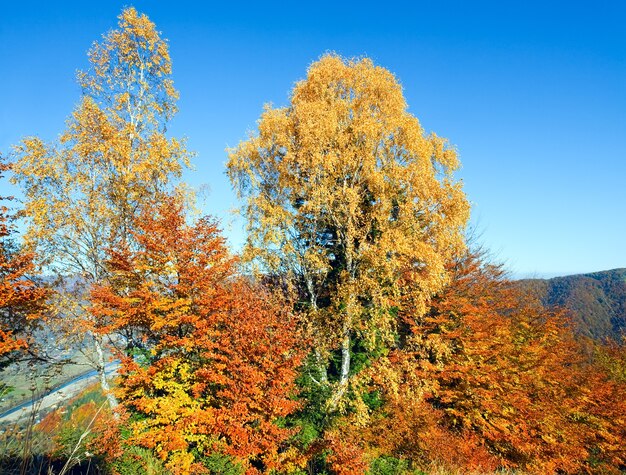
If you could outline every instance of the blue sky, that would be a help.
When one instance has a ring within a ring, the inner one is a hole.
[[[57,138],[81,93],[74,80],[75,70],[86,66],[86,53],[92,42],[116,25],[116,17],[124,6],[132,5],[149,16],[170,43],[174,67],[173,79],[181,94],[180,111],[169,130],[172,135],[188,137],[189,148],[196,152],[195,169],[184,177],[194,186],[210,189],[202,203],[203,210],[222,218],[227,235],[235,247],[244,239],[241,222],[233,219],[228,210],[238,205],[224,173],[225,147],[235,145],[254,128],[264,103],[286,105],[293,83],[304,77],[307,66],[325,52],[334,51],[345,56],[366,56],[395,73],[402,83],[411,112],[419,118],[426,130],[448,138],[458,149],[463,166],[458,174],[473,205],[473,223],[481,234],[481,241],[517,276],[567,274],[626,267],[626,2],[617,2],[483,2],[347,2],[223,3],[175,1],[29,2],[2,2],[0,21],[0,152],[5,153],[25,135],[38,135],[49,141]]]

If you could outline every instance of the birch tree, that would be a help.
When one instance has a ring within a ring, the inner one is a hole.
[[[463,231],[469,216],[469,204],[453,173],[460,165],[455,151],[444,138],[425,133],[416,117],[408,112],[401,86],[392,73],[367,59],[348,60],[330,53],[308,68],[307,78],[295,84],[288,107],[266,107],[258,123],[258,131],[229,152],[228,175],[245,204],[243,210],[249,227],[245,256],[265,270],[285,275],[306,298],[305,307],[320,369],[315,382],[334,387],[329,408],[336,409],[346,393],[351,374],[351,349],[357,342],[366,348],[393,345],[397,332],[397,310],[402,301],[410,300],[417,316],[425,311],[428,299],[449,282],[445,264],[465,249]],[[334,354],[340,354],[340,364],[330,364]]]
[[[31,358],[38,358],[32,336],[33,330],[39,326],[46,316],[46,309],[45,302],[48,295],[48,290],[32,278],[37,273],[33,253],[25,252],[17,246],[13,237],[16,232],[14,221],[16,217],[11,211],[7,203],[14,198],[9,196],[0,196],[0,369],[23,357],[25,352],[29,352]],[[4,157],[0,156],[0,180],[4,181],[4,173],[11,168],[5,161]],[[6,385],[0,381],[0,395],[6,389]]]
[[[166,125],[176,111],[177,94],[171,78],[172,67],[167,44],[148,17],[129,7],[120,14],[118,27],[93,45],[88,54],[90,69],[78,73],[78,81],[83,91],[82,97],[58,143],[48,144],[36,137],[28,137],[15,148],[17,159],[14,165],[14,181],[21,186],[25,195],[25,214],[30,219],[25,241],[44,256],[49,270],[66,279],[57,304],[60,317],[57,322],[66,326],[66,333],[80,339],[87,337],[96,356],[95,364],[100,374],[103,388],[108,390],[103,343],[96,329],[101,323],[90,318],[85,310],[88,289],[94,284],[101,284],[108,279],[105,263],[106,249],[131,240],[132,224],[143,204],[170,189],[172,181],[180,177],[183,167],[189,164],[189,155],[183,141],[165,136]],[[109,391],[111,406],[117,403]]]

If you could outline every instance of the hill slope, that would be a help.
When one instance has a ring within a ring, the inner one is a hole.
[[[536,293],[546,306],[563,306],[571,311],[572,317],[578,333],[597,339],[603,339],[607,337],[618,339],[622,333],[626,333],[626,268],[576,275],[544,279],[530,279],[520,280],[520,284]]]

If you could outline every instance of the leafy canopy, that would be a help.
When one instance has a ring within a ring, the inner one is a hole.
[[[240,196],[246,199],[244,210],[249,233],[244,256],[267,270],[285,277],[300,293],[321,360],[331,351],[341,347],[341,368],[337,370],[341,388],[345,388],[351,371],[350,350],[354,337],[370,350],[380,342],[391,345],[395,340],[396,310],[404,294],[411,294],[414,311],[425,312],[427,299],[449,282],[445,264],[465,249],[463,231],[469,215],[469,205],[459,182],[455,182],[452,175],[459,165],[456,153],[445,140],[434,134],[426,134],[417,119],[408,112],[400,84],[389,71],[372,63],[370,59],[348,60],[329,54],[310,66],[306,78],[294,85],[289,106],[281,108],[266,107],[258,123],[258,132],[229,152],[228,173]]]

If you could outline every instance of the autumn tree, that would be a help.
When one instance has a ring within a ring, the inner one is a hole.
[[[433,462],[467,471],[512,468],[538,474],[618,473],[624,465],[624,397],[626,386],[586,359],[584,351],[575,340],[562,310],[544,308],[535,296],[523,291],[506,277],[501,267],[489,264],[480,255],[470,253],[450,265],[451,283],[432,300],[429,311],[415,319],[410,312],[400,315],[405,324],[401,345],[360,375],[366,397],[361,411],[341,421],[341,438],[335,433],[327,443],[337,458],[348,448],[371,463],[379,457],[390,457],[414,466],[427,466]]]
[[[305,296],[308,317],[318,350],[319,370],[316,380],[326,385],[329,352],[336,349],[341,353],[339,367],[335,369],[337,384],[330,406],[334,408],[346,392],[351,371],[351,348],[357,340],[368,348],[393,342],[396,322],[394,317],[401,293],[411,293],[418,311],[425,311],[427,299],[448,282],[445,264],[464,249],[463,230],[468,218],[469,206],[459,182],[454,182],[452,174],[459,166],[456,153],[444,138],[425,133],[418,120],[408,112],[400,84],[388,70],[374,65],[370,59],[347,60],[330,53],[311,65],[305,79],[295,84],[288,107],[278,108],[267,106],[258,123],[258,132],[229,152],[228,173],[240,196],[246,198],[244,213],[248,224],[247,257],[261,264],[265,270],[287,277]]]
[[[30,221],[25,238],[44,257],[49,269],[70,280],[62,288],[58,324],[67,323],[67,332],[81,341],[86,334],[92,343],[103,388],[108,389],[104,368],[103,341],[84,308],[86,291],[92,284],[105,282],[109,275],[105,265],[107,247],[129,241],[134,220],[143,204],[168,190],[172,181],[181,175],[182,167],[188,164],[189,155],[183,141],[165,136],[166,124],[176,111],[177,94],[171,78],[172,67],[167,42],[161,38],[152,21],[132,8],[127,8],[120,14],[118,29],[108,32],[89,52],[90,69],[77,75],[84,94],[58,144],[47,144],[37,137],[26,138],[16,149],[17,160],[14,165],[15,180],[22,188],[26,197],[25,212]]]
[[[15,230],[13,224],[14,217],[6,203],[13,198],[8,196],[0,196],[0,368],[13,361],[20,350],[24,351],[30,349],[32,357],[34,349],[29,339],[30,331],[41,323],[44,316],[45,302],[49,292],[33,279],[36,270],[33,260],[33,254],[20,249],[11,237]],[[0,156],[0,180],[10,167]],[[4,386],[0,382],[0,389]]]
[[[119,396],[123,405],[133,416],[129,425],[131,443],[152,449],[174,473],[206,473],[212,462],[224,456],[247,473],[267,472],[298,461],[295,451],[285,450],[285,442],[293,434],[279,421],[297,408],[295,380],[302,357],[302,339],[288,305],[282,299],[237,273],[236,259],[230,256],[214,220],[204,218],[191,225],[186,224],[181,203],[169,198],[163,204],[145,209],[135,224],[136,249],[125,247],[111,250],[110,269],[112,276],[109,285],[94,288],[92,296],[94,318],[110,322],[101,332],[125,330],[142,335],[142,339],[122,364]]]

